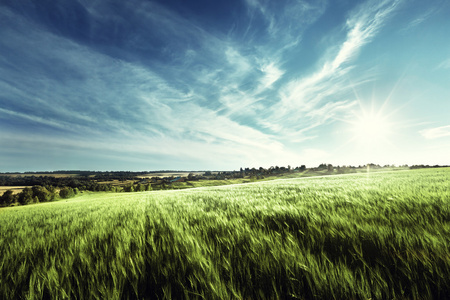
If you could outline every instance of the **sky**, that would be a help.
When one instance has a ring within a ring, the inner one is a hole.
[[[225,0],[166,0],[162,1],[120,0],[0,0],[0,172],[71,170],[237,170],[241,167],[300,166],[314,167],[322,163],[337,165],[392,164],[450,164],[450,2],[445,0],[383,0],[369,1],[331,0]]]

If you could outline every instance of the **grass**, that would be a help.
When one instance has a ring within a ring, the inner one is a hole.
[[[450,228],[450,168],[349,175],[267,181],[235,186],[207,187],[196,189],[134,193],[91,193],[66,201],[0,209],[0,299],[6,299],[128,299],[378,299],[446,299],[450,293],[450,256],[449,252]]]
[[[306,169],[308,170],[297,172],[290,172],[286,173],[274,174],[255,176],[246,176],[243,178],[236,178],[223,180],[209,179],[204,179],[196,181],[180,182],[172,183],[171,189],[183,189],[197,187],[207,187],[227,185],[231,185],[254,182],[260,182],[280,179],[314,177],[321,176],[339,175],[338,171],[335,169],[330,172],[326,170],[321,170],[315,171],[310,169]],[[403,171],[409,168],[396,167],[392,168],[385,167],[385,168],[370,169],[370,173],[380,172]],[[367,169],[346,169],[341,172],[348,174],[355,173],[367,173]]]

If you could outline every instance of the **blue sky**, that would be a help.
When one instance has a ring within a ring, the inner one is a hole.
[[[314,0],[265,1],[261,0],[206,1],[76,0],[68,1],[0,0],[0,171],[25,171],[75,169],[90,170],[232,170],[240,167],[317,165],[323,162],[338,165],[358,165],[370,162],[382,164],[450,164],[450,17],[450,3],[444,0],[421,1],[391,0],[382,1]]]

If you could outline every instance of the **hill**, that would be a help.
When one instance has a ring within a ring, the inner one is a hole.
[[[450,168],[441,168],[325,177],[275,180],[234,186],[206,187],[196,189],[131,193],[92,193],[57,202],[0,209],[0,299],[86,298],[101,299],[186,298],[225,299],[444,299],[450,294],[450,257],[448,251],[450,239]]]

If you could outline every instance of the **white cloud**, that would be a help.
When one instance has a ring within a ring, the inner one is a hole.
[[[362,46],[370,42],[389,16],[393,14],[400,1],[370,1],[357,8],[346,21],[347,37],[338,48],[337,52],[334,56],[324,59],[324,63],[314,72],[310,75],[292,80],[282,87],[279,94],[280,102],[273,107],[273,113],[269,120],[264,121],[267,128],[277,128],[266,123],[275,122],[283,124],[283,131],[289,131],[300,132],[300,129],[317,127],[317,123],[323,123],[333,115],[333,110],[340,111],[342,102],[319,107],[324,100],[331,101],[340,99],[350,91],[352,85],[348,84],[345,76],[351,71],[352,67],[349,63],[356,55]],[[326,110],[326,114],[321,112]]]
[[[277,2],[271,1],[246,0],[252,18],[255,10],[262,15],[265,20],[266,26],[266,30],[270,37],[278,40],[277,46],[282,45],[285,49],[297,44],[301,39],[302,32],[307,26],[309,24],[313,22],[324,12],[326,5],[326,1],[314,1],[314,4],[302,0],[290,1],[288,5],[282,6]]]
[[[280,78],[284,73],[284,71],[280,70],[272,61],[272,63],[262,66],[260,70],[262,71],[264,75],[263,76],[260,80],[263,89],[265,89],[270,88],[273,84],[274,83],[280,79]]]
[[[336,102],[329,102],[324,105],[321,107],[311,111],[306,114],[306,116],[317,119],[322,122],[331,118],[335,118],[336,114],[348,112],[351,108],[357,105],[357,101],[340,101]]]
[[[450,125],[446,126],[444,126],[435,128],[431,128],[419,131],[420,134],[427,139],[435,139],[450,136]]]
[[[237,50],[229,46],[225,52],[225,55],[228,61],[232,66],[235,71],[236,74],[240,76],[245,76],[247,72],[251,69],[251,66],[247,59],[240,54]]]
[[[18,108],[0,109],[0,114],[22,119],[79,134],[62,139],[58,137],[41,137],[51,146],[110,152],[127,153],[145,158],[158,155],[181,157],[185,160],[208,160],[213,165],[214,160],[225,159],[230,163],[241,161],[272,164],[280,164],[280,158],[298,160],[298,154],[287,151],[283,142],[299,142],[314,138],[309,132],[340,114],[344,114],[356,103],[348,98],[349,85],[346,76],[351,70],[351,63],[361,47],[370,41],[394,9],[397,1],[369,2],[352,13],[345,26],[347,33],[345,40],[335,47],[336,51],[323,58],[324,63],[309,75],[283,82],[289,76],[283,54],[301,40],[304,29],[324,11],[325,1],[314,2],[314,6],[302,1],[295,1],[283,8],[277,2],[246,0],[255,15],[266,20],[264,34],[255,29],[263,43],[250,38],[242,41],[198,25],[193,20],[154,2],[142,2],[130,1],[125,4],[133,13],[133,18],[125,18],[118,12],[112,12],[106,17],[100,13],[102,9],[97,2],[84,1],[93,19],[90,29],[93,36],[102,31],[94,27],[113,22],[118,28],[138,25],[123,42],[131,60],[106,51],[107,45],[101,49],[44,31],[29,20],[22,20],[22,29],[3,37],[17,49],[26,49],[19,55],[27,59],[18,69],[25,68],[34,74],[20,81],[21,74],[7,73],[16,83],[0,82],[0,96],[6,95]],[[143,53],[158,47],[146,39],[151,33],[157,35],[164,47],[164,60],[153,59],[151,54],[133,57],[135,49]],[[304,150],[300,157],[326,158],[328,153],[315,149]],[[242,25],[252,34],[251,21]],[[0,58],[0,62],[3,66],[10,61]],[[67,72],[52,71],[59,66]],[[158,29],[154,31],[147,29],[157,25]],[[34,66],[29,62],[37,62],[42,64]]]
[[[411,30],[423,23],[432,17],[434,14],[439,12],[441,10],[437,7],[432,7],[425,12],[420,14],[421,15],[417,16],[412,20],[402,29],[401,30],[402,32]]]
[[[72,127],[67,124],[63,124],[59,122],[52,120],[47,119],[40,117],[18,112],[0,108],[0,116],[2,114],[11,116],[15,118],[25,119],[35,123],[47,125],[53,127],[64,129],[73,129]]]

